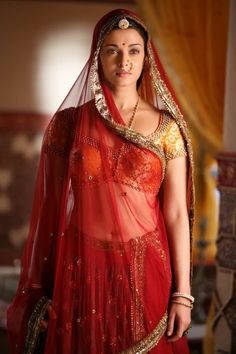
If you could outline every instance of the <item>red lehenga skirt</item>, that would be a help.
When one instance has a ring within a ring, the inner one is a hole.
[[[60,288],[61,295],[61,301],[54,304],[54,308],[58,315],[51,318],[48,333],[48,339],[44,354],[51,354],[52,344],[57,354],[67,353],[100,354],[135,353],[181,354],[189,353],[186,338],[180,339],[177,343],[169,344],[165,333],[166,329],[168,305],[171,288],[171,276],[169,258],[166,248],[166,242],[163,243],[163,237],[158,229],[143,235],[124,244],[119,243],[115,244],[99,240],[95,238],[91,241],[88,236],[79,234],[75,227],[71,224],[64,237],[73,238],[80,237],[81,248],[84,252],[71,263],[72,256],[64,261],[65,272],[63,281]]]

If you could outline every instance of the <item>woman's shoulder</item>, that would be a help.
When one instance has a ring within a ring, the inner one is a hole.
[[[178,123],[171,114],[171,113],[165,110],[162,110],[161,113],[162,119],[161,121],[159,133],[161,137],[163,148],[165,155],[167,161],[179,157],[186,156],[186,150],[184,138]]]
[[[159,129],[162,134],[167,134],[171,131],[179,131],[179,128],[178,123],[175,119],[170,112],[164,109],[161,109],[160,112],[161,119],[160,120],[160,125]]]

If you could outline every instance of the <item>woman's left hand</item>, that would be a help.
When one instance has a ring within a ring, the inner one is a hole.
[[[191,320],[191,309],[180,304],[171,303],[169,313],[167,331],[168,342],[174,342],[180,339],[184,334],[184,332],[188,330],[190,326]],[[183,299],[179,300],[180,301]]]

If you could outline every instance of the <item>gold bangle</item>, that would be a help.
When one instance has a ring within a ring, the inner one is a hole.
[[[192,295],[185,293],[178,292],[174,292],[172,295],[172,298],[176,297],[180,297],[184,298],[188,300],[193,304],[195,299],[194,298]]]
[[[193,309],[193,305],[192,304],[190,305],[183,302],[178,301],[174,300],[170,301],[175,304],[177,304],[187,307],[191,309]]]

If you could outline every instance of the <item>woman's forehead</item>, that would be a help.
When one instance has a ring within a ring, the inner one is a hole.
[[[119,45],[128,44],[126,45],[135,44],[139,44],[144,45],[144,41],[142,37],[138,31],[134,29],[130,28],[128,29],[117,29],[113,30],[104,37],[103,45],[114,44]]]

